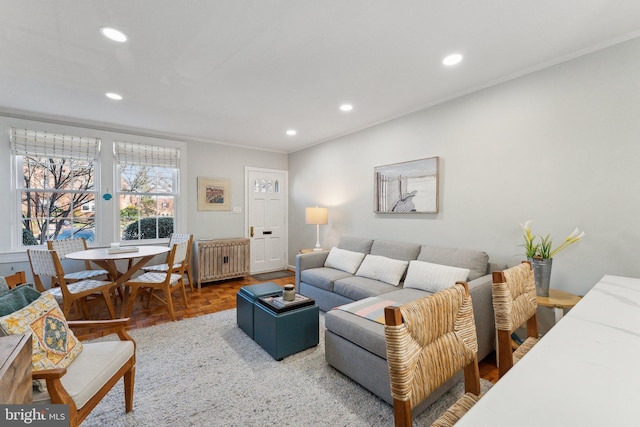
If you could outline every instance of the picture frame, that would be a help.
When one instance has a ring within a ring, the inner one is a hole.
[[[374,213],[402,214],[412,213],[439,213],[439,156],[374,167],[374,180],[375,184],[374,201]]]
[[[231,210],[231,204],[230,181],[226,179],[197,177],[197,184],[198,188],[197,197],[197,207],[198,211],[227,211]]]

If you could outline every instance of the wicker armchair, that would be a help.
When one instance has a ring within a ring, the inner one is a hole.
[[[534,275],[530,261],[523,261],[521,264],[500,272],[494,272],[492,290],[498,346],[497,351],[497,359],[500,378],[531,349],[538,341],[537,304]],[[512,346],[511,334],[526,322],[527,336],[525,341],[513,351]]]
[[[412,426],[412,409],[416,406],[432,392],[462,369],[464,368],[465,394],[432,425],[437,426],[451,426],[479,400],[480,392],[480,380],[477,356],[477,338],[471,298],[466,283],[460,282],[453,286],[429,296],[398,307],[385,307],[385,334],[387,357],[394,408],[394,426]]]

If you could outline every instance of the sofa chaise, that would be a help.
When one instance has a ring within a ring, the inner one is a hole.
[[[400,305],[431,294],[434,282],[445,282],[437,285],[443,287],[453,285],[457,279],[467,281],[472,299],[479,347],[478,361],[487,356],[495,348],[495,327],[491,293],[492,277],[490,273],[503,268],[489,263],[488,254],[477,250],[442,248],[417,244],[349,237],[343,237],[337,246],[329,251],[300,254],[296,256],[296,287],[299,293],[314,299],[321,310],[325,311],[325,356],[328,363],[388,403],[392,405],[384,336],[384,320],[377,315],[381,314],[384,305]],[[414,409],[414,413],[419,413],[455,384],[462,376],[458,375],[442,386]]]

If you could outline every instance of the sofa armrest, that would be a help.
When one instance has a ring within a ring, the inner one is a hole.
[[[323,267],[329,253],[328,251],[323,251],[319,252],[314,252],[302,254],[298,254],[296,257],[296,269],[295,273],[296,281],[296,289],[299,289],[300,278],[301,272],[307,269]]]
[[[472,300],[478,343],[478,359],[481,360],[494,350],[495,346],[495,322],[492,297],[492,275],[489,274],[468,282],[469,290]]]

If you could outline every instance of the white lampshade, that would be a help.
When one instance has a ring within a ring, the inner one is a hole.
[[[305,224],[323,225],[328,223],[328,208],[322,208],[317,206],[315,207],[307,207],[305,211]]]
[[[305,211],[305,220],[306,224],[311,224],[316,225],[316,243],[314,251],[318,251],[322,250],[320,243],[319,236],[319,225],[323,225],[328,223],[328,208],[314,207],[307,207]]]

